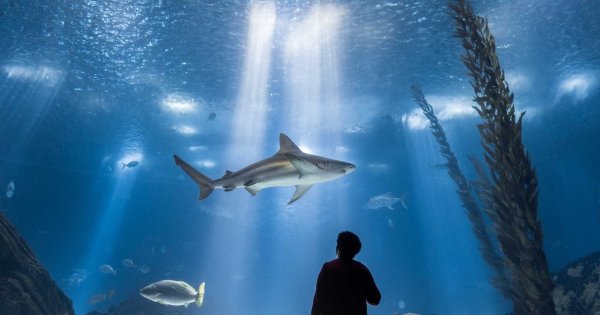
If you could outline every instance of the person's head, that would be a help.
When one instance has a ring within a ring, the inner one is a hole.
[[[355,234],[349,231],[344,231],[338,234],[336,250],[337,254],[341,258],[347,258],[351,259],[360,252],[362,246],[359,237]]]

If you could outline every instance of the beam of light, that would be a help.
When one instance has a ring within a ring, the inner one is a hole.
[[[266,117],[268,112],[269,81],[274,31],[277,18],[274,1],[250,1],[248,13],[247,35],[243,54],[245,58],[240,83],[239,93],[232,113],[229,130],[230,139],[223,146],[225,151],[218,164],[223,166],[219,173],[223,172],[227,169],[234,171],[274,153],[264,153],[264,142],[267,129]],[[212,264],[206,268],[211,270],[211,274],[220,275],[219,280],[214,282],[214,294],[234,305],[244,305],[246,293],[242,281],[237,281],[230,276],[233,269],[239,274],[249,274],[256,268],[255,263],[256,259],[240,260],[239,257],[253,257],[252,251],[257,248],[256,223],[258,198],[265,197],[263,192],[254,198],[241,187],[231,192],[216,191],[198,207],[221,213],[226,219],[231,213],[236,217],[228,218],[230,224],[216,227],[208,231],[208,242],[225,243],[228,249],[224,251],[221,246],[215,247],[211,254],[219,267],[215,268]],[[277,141],[276,135],[269,137],[269,141]],[[221,282],[227,287],[217,287]]]
[[[6,156],[20,157],[29,146],[30,142],[40,126],[39,121],[45,116],[47,111],[51,106],[64,81],[65,73],[56,67],[44,65],[14,63],[3,65],[5,78],[0,78],[0,89],[2,93],[0,100],[0,133],[7,139],[11,139],[9,150],[4,152]]]
[[[286,114],[283,118],[286,134],[303,149],[314,154],[352,162],[346,157],[349,152],[336,152],[335,147],[345,145],[342,141],[342,119],[344,114],[341,107],[342,92],[340,88],[341,68],[340,51],[342,44],[340,30],[346,10],[344,6],[332,4],[315,4],[305,12],[300,12],[301,17],[291,22],[283,44],[283,61],[286,71],[283,78]],[[330,244],[323,244],[324,235],[337,233],[331,230],[349,229],[351,207],[349,207],[346,185],[351,182],[346,176],[333,181],[316,185],[294,204],[285,206],[294,193],[294,188],[279,188],[276,192],[278,210],[272,224],[275,234],[280,235],[271,247],[274,251],[285,250],[292,244],[301,252],[307,250],[321,252],[322,247],[327,247],[329,253],[333,253]],[[294,265],[295,275],[313,273],[311,264]],[[278,255],[271,258],[268,265],[290,265],[289,258]],[[275,282],[265,287],[267,295],[280,294],[277,290],[282,283]],[[328,216],[335,216],[335,222],[321,228],[314,228]],[[312,255],[302,255],[302,259],[321,262],[324,257]],[[306,291],[306,285],[298,283],[292,286],[293,291]],[[301,245],[293,240],[302,238]],[[335,205],[333,209],[326,205]]]
[[[100,273],[99,268],[102,264],[108,264],[119,271],[119,259],[113,257],[112,249],[117,242],[124,215],[130,201],[128,197],[133,189],[138,168],[142,165],[136,167],[135,171],[122,168],[123,164],[135,160],[140,162],[145,158],[139,136],[131,135],[124,140],[124,145],[119,154],[120,158],[115,162],[113,172],[117,175],[108,192],[104,183],[94,187],[90,193],[90,202],[101,209],[98,219],[98,224],[90,229],[94,236],[87,252],[83,257],[79,265],[84,267],[80,270],[85,270],[87,277],[94,281],[87,281],[73,288],[66,288],[74,291],[69,293],[76,313],[85,313],[95,306],[87,304],[89,297],[100,292],[106,283],[113,280],[113,276]],[[108,195],[107,198],[98,197]]]
[[[317,4],[310,8],[304,17],[291,24],[284,42],[284,66],[287,71],[284,80],[286,103],[289,107],[288,114],[285,118],[286,128],[293,141],[305,148],[310,147],[315,154],[322,155],[335,155],[335,159],[344,160],[347,152],[338,152],[334,149],[336,145],[341,145],[340,126],[340,118],[342,114],[340,98],[340,55],[339,51],[341,44],[340,29],[346,10],[343,6],[331,4]],[[321,199],[324,189],[329,187],[320,187],[310,191],[297,202],[308,204]],[[318,220],[319,211],[306,212],[302,215],[313,216],[301,219],[310,221]],[[345,208],[345,194],[336,194],[334,198],[341,198],[336,202],[340,207]],[[289,199],[294,190],[281,189],[281,199]],[[285,212],[281,212],[281,225],[286,225],[285,220],[290,219]],[[341,185],[343,178],[330,185]],[[323,138],[330,140],[326,143],[322,143]]]
[[[168,94],[161,102],[161,108],[166,111],[177,114],[182,114],[193,113],[197,111],[199,106],[197,102],[193,98],[186,96],[182,94]]]
[[[258,1],[250,4],[248,30],[246,43],[245,60],[240,90],[233,115],[232,126],[232,144],[235,152],[231,152],[230,156],[240,156],[239,150],[243,149],[249,159],[258,158],[262,148],[266,126],[265,120],[268,108],[268,83],[270,71],[272,45],[276,19],[276,12],[274,3],[269,1]]]
[[[339,83],[340,73],[339,60],[339,29],[346,10],[340,6],[332,4],[328,5],[317,5],[313,7],[304,19],[291,26],[285,42],[284,53],[284,63],[287,70],[286,85],[286,94],[291,108],[288,120],[294,131],[305,133],[310,130],[315,138],[319,138],[320,131],[324,129],[336,130],[338,126],[338,118],[341,114]]]

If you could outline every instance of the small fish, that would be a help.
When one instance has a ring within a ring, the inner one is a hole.
[[[120,263],[124,266],[130,268],[136,268],[135,264],[131,259],[127,258],[125,259]]]
[[[144,264],[139,268],[139,271],[143,273],[143,274],[147,274],[150,270],[150,267],[148,265]]]
[[[400,202],[404,209],[408,209],[405,203],[405,200],[407,193],[405,193],[400,197],[396,197],[390,192],[370,198],[366,205],[366,208],[371,209],[377,209],[385,207],[392,210],[394,209],[393,206],[395,203]]]
[[[107,296],[105,293],[101,293],[103,294],[98,294],[91,296],[89,300],[88,299],[88,304],[95,305],[93,304],[97,304],[106,300]]]
[[[13,195],[14,194],[15,186],[14,181],[12,181],[7,185],[6,192],[6,197],[10,199]]]
[[[183,306],[187,307],[190,303],[195,302],[198,307],[202,306],[205,292],[205,282],[201,283],[197,291],[188,284],[182,281],[167,280],[163,280],[151,284],[143,288],[139,291],[140,295],[150,300],[164,305]]]
[[[77,286],[84,282],[89,276],[89,272],[85,269],[83,269],[79,268],[74,270],[73,274],[66,279],[64,279],[70,287],[71,286],[75,285]]]
[[[114,288],[110,290],[107,294],[107,298],[110,298],[116,295],[116,289]]]
[[[135,167],[139,165],[139,161],[134,161],[136,160],[132,161],[131,161],[126,164],[123,162],[122,161],[123,166],[122,169],[124,169],[126,167],[131,168]]]
[[[107,264],[102,264],[99,269],[102,273],[109,274],[113,274],[115,277],[117,273],[115,269],[111,266]]]
[[[404,300],[400,300],[398,303],[398,308],[400,309],[404,309],[406,306],[406,304]]]
[[[390,219],[388,219],[387,224],[388,222],[388,226],[390,229],[394,229],[394,224],[392,220]]]
[[[212,112],[209,114],[208,120],[211,121],[213,121],[216,117],[216,113]]]
[[[96,304],[102,302],[103,302],[107,299],[112,298],[116,293],[116,289],[112,288],[108,293],[104,293],[98,294],[91,296],[89,300],[88,301],[89,304]]]

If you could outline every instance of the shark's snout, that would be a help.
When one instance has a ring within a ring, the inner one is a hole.
[[[347,163],[344,167],[344,172],[346,173],[350,173],[356,169],[356,166],[350,163]]]

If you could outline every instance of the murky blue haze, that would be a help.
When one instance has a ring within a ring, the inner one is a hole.
[[[0,195],[0,209],[13,222],[62,289],[73,301],[77,314],[106,309],[133,296],[145,285],[163,279],[181,279],[196,287],[202,280],[207,283],[205,304],[198,314],[309,314],[316,277],[324,261],[334,258],[336,233],[349,229],[361,236],[364,250],[356,257],[370,268],[383,295],[381,306],[368,308],[370,314],[418,313],[423,314],[505,314],[511,307],[489,283],[490,272],[484,263],[450,178],[438,164],[443,162],[429,129],[410,97],[409,85],[418,82],[437,113],[465,172],[473,178],[467,155],[482,156],[471,99],[472,91],[460,58],[461,48],[453,33],[446,1],[252,1],[86,0],[70,1],[0,0],[0,187],[14,181],[14,195]],[[600,94],[598,90],[600,75],[600,3],[596,1],[473,1],[477,13],[488,17],[519,110],[525,110],[524,140],[540,179],[539,213],[545,233],[545,248],[551,271],[600,248]],[[210,177],[217,178],[277,152],[280,131],[311,153],[355,163],[358,170],[337,180],[316,185],[304,197],[288,207],[293,187],[265,189],[253,197],[241,188],[232,192],[216,191],[204,201],[197,201],[198,186],[173,163],[174,152]],[[370,198],[389,192],[399,197],[406,193],[406,210],[397,202],[393,209],[365,207]],[[117,275],[101,273],[102,264],[112,265]],[[121,162],[140,161],[139,166],[123,169]],[[124,267],[122,260],[130,258],[136,267]]]

